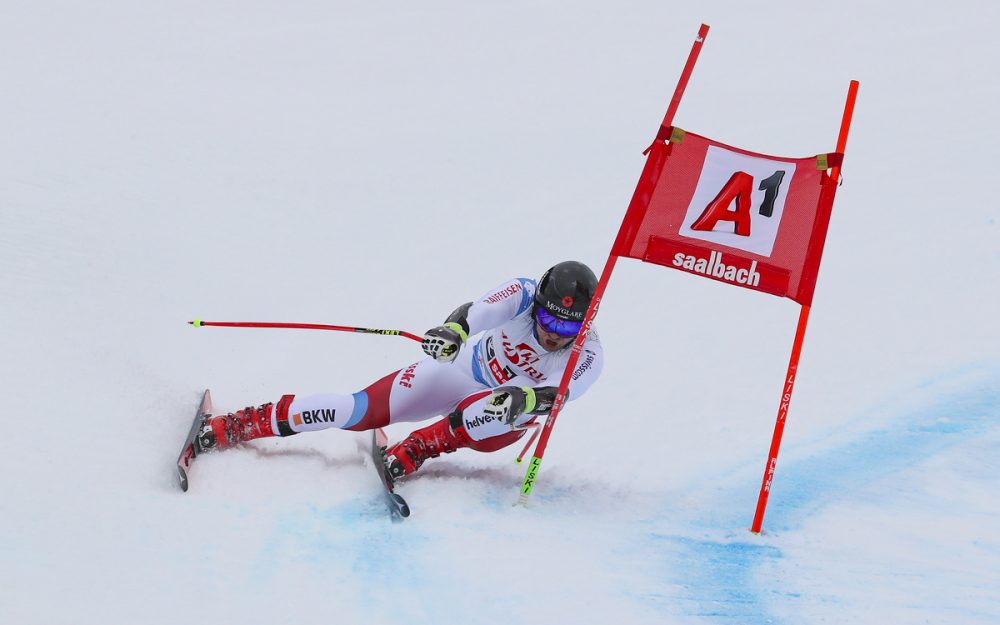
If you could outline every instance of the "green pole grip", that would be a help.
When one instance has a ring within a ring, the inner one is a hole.
[[[528,498],[533,490],[542,459],[537,456],[533,456],[529,464],[520,492],[519,501],[522,505],[526,503]]]

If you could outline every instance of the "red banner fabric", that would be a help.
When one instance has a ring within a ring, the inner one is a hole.
[[[645,167],[611,253],[666,266],[743,287],[793,299],[806,306],[811,304],[832,206],[834,182],[825,172],[828,162],[839,162],[839,153],[794,159],[769,156],[734,148],[676,128],[665,128],[651,147]]]

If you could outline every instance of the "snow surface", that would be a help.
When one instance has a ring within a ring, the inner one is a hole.
[[[0,4],[0,294],[0,372],[6,404],[0,506],[0,622],[5,623],[721,623],[1000,623],[1000,294],[1000,230],[996,194],[998,4],[966,1],[906,6],[870,2],[500,3],[192,2],[41,2]],[[798,310],[794,303],[626,259],[619,264],[597,321],[609,360],[602,380],[559,419],[530,508],[512,507],[523,472],[512,448],[493,454],[458,453],[435,460],[403,490],[415,512],[405,524],[389,522],[361,435],[336,431],[263,442],[198,461],[190,493],[180,494],[171,469],[201,390],[206,386],[224,411],[277,399],[282,393],[351,392],[421,356],[403,339],[334,333],[191,328],[188,319],[322,322],[424,331],[456,306],[511,276],[537,276],[554,262],[575,257],[600,269],[700,22],[713,26],[675,123],[715,139],[765,153],[802,156],[833,149],[849,79],[862,86],[764,534],[748,533]]]

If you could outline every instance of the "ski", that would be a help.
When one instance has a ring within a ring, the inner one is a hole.
[[[204,423],[206,417],[210,415],[212,410],[212,403],[210,391],[206,389],[192,423],[191,428],[186,438],[177,461],[177,470],[180,487],[185,493],[188,489],[188,472],[194,459],[199,453],[195,440]]]
[[[372,460],[383,484],[386,502],[394,519],[400,520],[411,515],[407,502],[398,494],[394,493],[393,481],[386,470],[385,455],[388,442],[387,436],[381,428],[375,428],[373,432],[372,445]]]

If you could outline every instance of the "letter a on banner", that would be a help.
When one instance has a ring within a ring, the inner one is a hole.
[[[750,198],[753,179],[749,174],[738,170],[732,175],[718,195],[712,200],[698,219],[690,226],[692,230],[714,231],[719,221],[735,221],[735,234],[746,237],[751,236],[750,207]],[[736,207],[735,211],[728,210],[729,205],[735,201]]]

